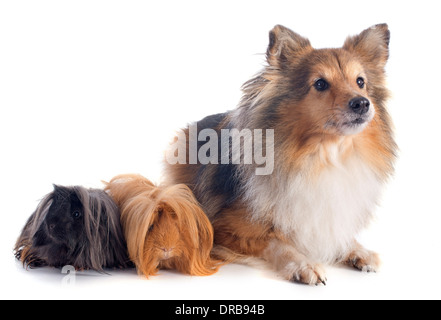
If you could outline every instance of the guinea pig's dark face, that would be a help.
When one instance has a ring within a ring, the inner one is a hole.
[[[78,242],[81,242],[83,233],[83,217],[84,209],[76,193],[68,188],[60,187],[55,187],[53,201],[47,215],[43,226],[47,233],[49,240],[57,244],[63,244],[70,248],[74,248]]]

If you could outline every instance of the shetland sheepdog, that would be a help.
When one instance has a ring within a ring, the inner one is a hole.
[[[179,161],[166,161],[166,179],[173,184],[183,183],[191,188],[214,226],[216,251],[221,258],[231,261],[252,257],[262,259],[280,275],[288,280],[309,284],[327,284],[323,265],[343,263],[368,272],[378,270],[380,263],[378,255],[359,244],[355,238],[371,221],[382,187],[393,173],[397,147],[394,141],[391,119],[386,109],[388,91],[385,85],[385,68],[389,55],[390,33],[387,24],[380,24],[365,30],[357,35],[348,37],[340,49],[313,49],[309,40],[285,27],[277,25],[270,31],[266,58],[267,64],[262,71],[243,85],[243,97],[235,111],[210,116],[181,131],[171,145],[171,156],[183,150]],[[244,161],[257,145],[274,162],[271,172],[259,175],[256,170],[262,165],[256,161]],[[272,130],[274,136],[260,134],[261,140],[247,144],[245,131]],[[224,133],[233,130],[239,133],[239,143],[234,143],[232,133],[224,139]],[[226,147],[228,154],[214,147]],[[203,162],[193,156],[206,156]],[[198,128],[193,134],[191,128]]]

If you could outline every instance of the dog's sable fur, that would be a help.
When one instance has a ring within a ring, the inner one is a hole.
[[[386,23],[369,28],[356,36],[348,37],[341,49],[314,49],[307,39],[280,25],[276,26],[270,33],[266,68],[242,86],[244,94],[237,110],[208,117],[196,123],[199,131],[207,128],[220,129],[275,129],[274,151],[275,165],[274,174],[267,176],[256,176],[254,165],[213,165],[166,164],[166,174],[169,184],[184,183],[192,189],[214,226],[216,251],[229,261],[245,256],[262,258],[286,279],[311,284],[325,283],[325,275],[321,264],[346,263],[360,269],[370,271],[377,269],[380,262],[376,254],[363,248],[354,238],[370,222],[382,187],[392,173],[397,148],[393,138],[391,121],[385,106],[388,94],[385,84],[385,66],[389,56],[390,34]],[[188,148],[190,138],[186,129]]]
[[[218,269],[220,265],[219,261],[211,258],[210,253],[213,247],[213,228],[209,220],[202,210],[190,189],[186,185],[157,186],[147,179],[139,175],[128,174],[115,177],[107,184],[106,189],[121,208],[121,220],[127,241],[129,255],[139,271],[147,277],[157,274],[159,269],[174,269],[189,275],[205,276],[214,274]]]
[[[127,250],[121,227],[119,209],[110,197],[103,190],[95,189],[89,189],[79,186],[70,187],[54,186],[54,191],[43,198],[36,210],[28,220],[15,246],[15,255],[23,264],[33,268],[46,266],[61,267],[68,265],[72,265],[78,270],[90,269],[102,272],[104,268],[123,268],[132,266],[127,254]]]

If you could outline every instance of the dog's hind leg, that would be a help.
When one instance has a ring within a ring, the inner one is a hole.
[[[269,265],[271,269],[275,270],[284,278],[288,280],[312,285],[325,284],[326,280],[325,274],[322,267],[318,264],[311,263],[309,259],[303,254],[298,251],[289,241],[285,240],[276,232],[271,224],[262,222],[254,222],[250,221],[249,216],[245,208],[238,205],[225,210],[213,221],[213,225],[215,233],[214,238],[215,247],[217,247],[214,253],[227,262],[242,262],[247,261],[246,257],[263,259]]]

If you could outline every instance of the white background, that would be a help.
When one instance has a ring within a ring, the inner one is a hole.
[[[441,228],[440,147],[441,89],[439,4],[435,1],[225,1],[0,1],[0,12],[0,290],[0,298],[124,298],[147,299],[386,299],[440,298]],[[309,38],[315,47],[340,47],[347,35],[353,35],[375,24],[388,22],[392,35],[388,68],[389,86],[393,93],[389,106],[395,125],[400,154],[395,177],[389,184],[377,213],[378,218],[361,237],[363,243],[381,253],[384,264],[380,273],[364,274],[342,267],[327,267],[328,286],[312,287],[289,283],[276,277],[272,272],[234,265],[227,266],[214,276],[203,278],[184,276],[170,271],[148,281],[139,276],[133,271],[119,271],[106,276],[90,272],[77,274],[75,285],[63,285],[63,275],[56,269],[24,270],[13,256],[12,249],[21,229],[43,195],[51,191],[52,183],[101,188],[101,180],[108,180],[117,174],[137,172],[159,182],[163,151],[176,129],[207,115],[235,108],[241,96],[240,85],[263,67],[269,31],[275,24],[282,24]]]

